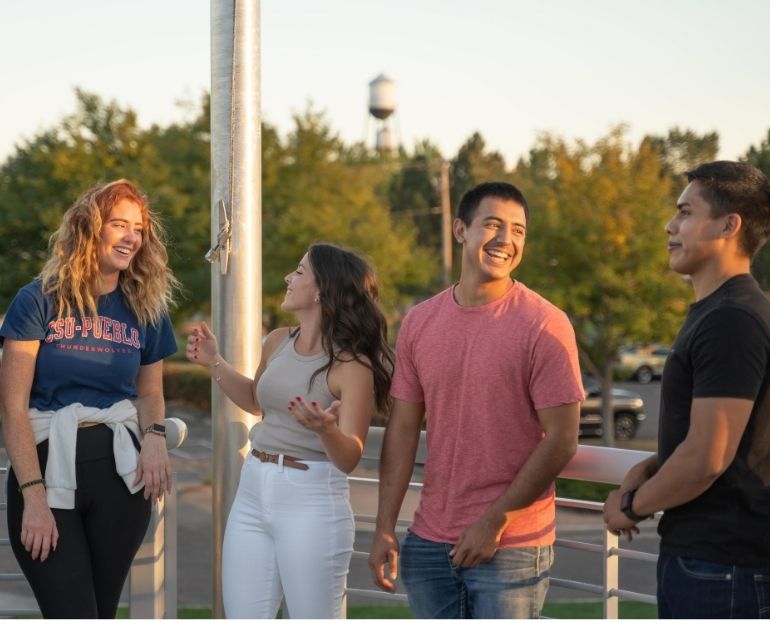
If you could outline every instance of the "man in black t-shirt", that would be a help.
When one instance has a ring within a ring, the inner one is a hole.
[[[661,540],[658,567],[658,606],[660,618],[754,618],[770,616],[770,302],[750,274],[750,260],[770,235],[770,184],[763,172],[743,163],[721,161],[702,165],[687,174],[689,183],[677,202],[677,213],[666,226],[670,268],[691,278],[696,297],[666,361],[662,382],[658,453],[629,470],[619,490],[609,494],[603,515],[608,529],[632,538],[637,522],[658,511],[665,511],[659,525]]]

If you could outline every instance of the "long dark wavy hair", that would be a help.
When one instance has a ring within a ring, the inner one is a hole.
[[[369,263],[355,252],[328,243],[318,243],[311,246],[308,251],[308,257],[319,291],[321,310],[321,324],[322,346],[328,357],[328,362],[312,374],[310,386],[316,376],[328,370],[343,352],[350,355],[352,359],[371,369],[373,373],[375,402],[378,410],[385,413],[389,406],[389,392],[393,368],[393,353],[387,342],[387,324],[384,316],[377,304],[378,290],[375,272]]]

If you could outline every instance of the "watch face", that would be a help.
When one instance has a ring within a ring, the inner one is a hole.
[[[151,433],[149,432],[156,433],[165,434],[165,425],[156,423],[149,426],[145,429],[144,433]]]

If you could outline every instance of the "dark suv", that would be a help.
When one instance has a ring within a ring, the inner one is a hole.
[[[634,437],[645,417],[643,399],[638,395],[630,391],[619,388],[612,388],[613,421],[616,440],[627,440]],[[583,384],[586,394],[586,399],[581,405],[580,428],[580,436],[602,436],[601,388],[596,380],[587,376],[583,376]]]

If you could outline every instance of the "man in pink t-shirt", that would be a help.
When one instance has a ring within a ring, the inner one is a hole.
[[[517,188],[505,183],[484,183],[469,191],[461,201],[452,231],[463,249],[460,282],[410,310],[403,323],[397,340],[396,365],[391,393],[395,400],[383,443],[377,525],[369,561],[375,584],[391,592],[399,563],[413,612],[417,618],[485,618],[538,617],[545,597],[555,535],[554,480],[576,451],[580,402],[584,398],[573,328],[563,312],[509,276],[522,260],[529,215],[525,198]],[[427,415],[427,453],[420,504],[402,547],[395,536],[395,524],[412,473],[422,422]]]

